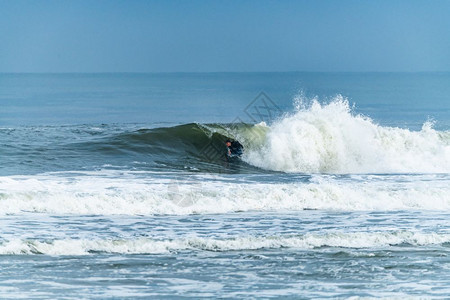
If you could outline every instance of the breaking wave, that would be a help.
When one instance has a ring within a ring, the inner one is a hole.
[[[417,246],[442,245],[450,242],[450,234],[425,233],[406,231],[393,231],[389,232],[361,232],[295,235],[296,236],[270,236],[262,237],[254,236],[220,239],[197,237],[191,237],[168,240],[157,240],[149,238],[125,239],[72,239],[50,240],[44,241],[31,239],[27,240],[15,239],[0,242],[0,255],[22,254],[27,255],[34,254],[57,255],[86,255],[97,253],[142,254],[161,254],[173,252],[190,250],[199,251],[232,251],[285,248],[306,249],[312,249],[324,247],[347,248],[357,249],[390,247],[410,245]]]
[[[354,114],[347,100],[341,96],[337,96],[334,100],[327,104],[321,104],[315,100],[310,106],[298,105],[293,113],[287,114],[269,125],[262,123],[253,125],[241,123],[237,124],[200,124],[194,123],[165,128],[145,129],[119,134],[97,143],[89,144],[93,151],[107,151],[144,154],[163,161],[166,166],[190,167],[201,171],[214,172],[223,172],[224,155],[226,150],[224,142],[227,138],[238,139],[244,146],[245,151],[240,163],[240,172],[278,171],[292,173],[450,173],[450,132],[434,130],[432,121],[424,123],[420,131],[378,125],[366,116]]]
[[[114,125],[105,125],[94,127],[88,125],[59,127],[0,129],[0,151],[4,153],[0,174],[34,174],[46,172],[68,170],[97,170],[102,166],[121,166],[125,169],[169,171],[190,170],[195,172],[218,173],[269,173],[273,172],[296,173],[330,173],[341,174],[360,173],[450,173],[450,131],[434,130],[432,122],[426,122],[420,131],[378,125],[371,118],[353,113],[346,98],[338,96],[326,105],[313,100],[310,106],[298,105],[294,111],[281,117],[270,124],[246,124],[242,123],[226,124],[203,124],[193,123],[169,127],[149,128],[130,128]],[[239,140],[244,146],[244,154],[241,159],[229,163],[225,157],[226,149],[224,141],[229,138]],[[17,143],[17,141],[29,141],[26,143]]]

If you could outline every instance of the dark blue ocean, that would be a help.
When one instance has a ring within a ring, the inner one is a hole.
[[[220,73],[118,74],[0,74],[0,298],[53,299],[252,298],[449,298],[450,292],[450,73]],[[226,139],[238,140],[245,148],[242,157],[226,158]]]

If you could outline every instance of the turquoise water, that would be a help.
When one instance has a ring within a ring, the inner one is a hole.
[[[225,73],[183,74],[0,74],[0,265],[0,298],[7,298],[196,298],[361,297],[448,297],[450,228],[447,221],[450,214],[450,73]],[[238,139],[244,146],[244,155],[238,160],[226,161],[224,141],[228,138]]]

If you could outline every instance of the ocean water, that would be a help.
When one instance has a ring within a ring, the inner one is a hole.
[[[0,298],[66,299],[231,298],[449,298],[450,292],[450,73],[176,73],[170,74],[0,74]],[[228,138],[239,140],[245,147],[241,159],[226,160],[224,141]]]

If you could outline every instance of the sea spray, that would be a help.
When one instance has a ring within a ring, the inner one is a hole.
[[[433,129],[431,122],[426,122],[420,131],[413,131],[406,129],[380,126],[367,117],[353,113],[349,106],[348,100],[341,96],[337,96],[329,104],[322,104],[313,99],[311,106],[295,105],[297,110],[272,124],[267,132],[263,143],[257,147],[248,144],[249,151],[245,155],[244,159],[247,163],[265,169],[286,172],[323,173],[450,173],[450,140],[448,132],[440,132]]]

